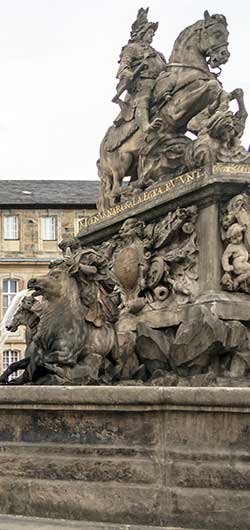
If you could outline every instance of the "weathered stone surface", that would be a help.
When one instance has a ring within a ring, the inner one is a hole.
[[[214,530],[246,530],[249,525],[250,482],[249,457],[249,441],[250,388],[206,388],[118,387],[46,387],[0,388],[0,466],[2,470],[0,480],[0,512],[103,522],[119,525],[147,525]]]
[[[243,324],[238,321],[232,321],[228,322],[220,319],[204,305],[195,305],[188,310],[186,319],[179,327],[172,346],[173,352],[173,360],[177,367],[183,366],[182,370],[189,369],[191,374],[197,371],[206,371],[209,365],[217,372],[220,364],[220,357],[226,354],[233,354],[237,352],[245,352],[246,358],[248,363],[249,342],[247,329]],[[230,367],[230,362],[228,361],[228,367]]]
[[[239,291],[249,293],[250,269],[249,257],[250,243],[250,198],[248,193],[242,193],[231,198],[229,202],[225,205],[223,203],[221,210],[222,237],[227,243],[222,258],[222,265],[224,273],[221,281],[223,288],[229,291]]]
[[[43,296],[42,314],[36,315],[32,304],[31,313],[38,318],[22,364],[10,367],[1,377],[1,384],[14,384],[8,379],[12,370],[25,368],[23,382],[50,385],[115,383],[138,378],[152,387],[76,388],[27,388],[21,393],[0,387],[0,510],[9,512],[126,524],[200,526],[209,530],[245,530],[249,522],[250,487],[249,454],[250,389],[204,388],[223,376],[243,377],[250,373],[249,317],[241,318],[246,298],[237,298],[238,306],[232,309],[228,299],[218,299],[223,289],[248,293],[249,267],[249,201],[237,198],[249,181],[249,154],[240,144],[247,115],[241,88],[227,94],[209,66],[219,67],[229,59],[227,21],[224,15],[210,15],[206,10],[203,18],[180,33],[168,62],[150,45],[158,24],[147,21],[148,9],[141,8],[132,27],[128,44],[122,49],[118,74],[119,83],[114,101],[119,103],[121,112],[107,133],[101,146],[98,168],[102,186],[100,212],[87,222],[86,235],[61,241],[62,257],[50,264],[50,271],[46,276],[30,279],[28,286],[38,297]],[[226,219],[222,216],[222,225],[228,241],[223,250],[219,213],[222,200],[228,200]],[[236,113],[229,111],[229,102],[234,99],[239,103]],[[184,135],[192,131],[198,138],[194,141]],[[127,187],[122,182],[125,176],[132,177]],[[182,387],[185,377],[190,388]],[[221,263],[225,273],[221,282]],[[118,203],[126,195],[127,202]],[[126,92],[126,101],[119,99]]]
[[[136,350],[140,360],[145,366],[146,369],[152,376],[155,370],[170,370],[170,351],[173,340],[173,333],[171,333],[171,329],[165,333],[161,331],[153,329],[143,323],[138,323],[137,328]]]
[[[198,305],[192,307],[188,312],[188,318],[179,326],[173,345],[173,355],[176,366],[192,361],[200,356],[202,357],[201,361],[206,365],[209,361],[209,356],[217,352],[222,346],[225,333],[225,323],[214,316],[212,314],[206,307]]]
[[[243,133],[247,116],[242,90],[238,88],[229,93],[224,91],[215,74],[209,70],[209,65],[219,67],[227,62],[229,57],[227,21],[224,15],[211,15],[206,10],[203,18],[182,31],[176,40],[168,64],[163,55],[154,49],[151,44],[159,23],[148,22],[148,9],[141,8],[131,28],[130,38],[127,44],[122,48],[119,61],[117,92],[112,101],[119,104],[120,113],[106,133],[100,147],[100,157],[97,163],[99,176],[101,180],[101,195],[97,207],[102,210],[116,205],[122,196],[132,197],[134,190],[139,191],[149,187],[167,175],[168,181],[177,174],[215,162],[235,162],[243,163],[249,161],[249,154],[240,144],[240,139]],[[234,98],[238,104],[238,112],[234,113],[229,109],[229,103]],[[198,137],[193,142],[185,134],[188,130]],[[128,186],[123,185],[124,176],[131,176]],[[202,48],[198,43],[197,32],[199,32]],[[125,93],[125,100],[120,98]]]
[[[54,519],[34,518],[28,517],[0,515],[0,530],[41,530],[69,530],[78,528],[82,530],[157,530],[159,527],[135,525],[111,524],[89,522],[87,521],[67,521],[60,519]],[[161,530],[183,530],[180,528],[167,528],[161,526]]]

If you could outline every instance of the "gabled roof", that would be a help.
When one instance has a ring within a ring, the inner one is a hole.
[[[99,193],[100,184],[99,181],[87,180],[12,180],[0,180],[0,207],[8,207],[29,206],[36,207],[69,206],[94,207]]]

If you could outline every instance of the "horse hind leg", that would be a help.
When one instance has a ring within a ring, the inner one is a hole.
[[[133,155],[128,152],[124,153],[120,153],[119,158],[117,155],[114,162],[112,166],[113,183],[112,194],[113,197],[116,198],[121,196],[123,190],[122,183],[125,177],[129,177],[129,171],[133,161]]]
[[[100,159],[97,162],[98,175],[100,179],[101,183],[101,187],[100,194],[97,200],[96,204],[99,211],[103,211],[105,209],[110,207],[111,205],[110,199],[111,193],[113,186],[113,177],[112,172],[110,169],[104,168],[102,167]]]
[[[101,167],[100,161],[97,162],[98,172],[99,177],[101,181],[101,190],[100,195],[97,201],[97,207],[99,211],[103,211],[107,208],[114,206],[114,205],[120,197],[122,193],[123,189],[122,184],[123,179],[127,176],[131,165],[132,165],[133,157],[130,153],[122,153],[115,152],[109,156],[109,160],[106,162],[105,167]]]

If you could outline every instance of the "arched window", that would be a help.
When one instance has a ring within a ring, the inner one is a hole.
[[[2,284],[2,301],[3,315],[5,314],[13,299],[16,294],[19,290],[19,282],[17,279],[13,279],[7,278],[9,279],[3,279]]]
[[[13,362],[17,362],[19,359],[19,354],[20,352],[16,350],[5,350],[3,353],[3,371],[7,369],[9,365],[13,363]],[[10,379],[12,379],[18,377],[18,372],[14,372],[10,377]]]

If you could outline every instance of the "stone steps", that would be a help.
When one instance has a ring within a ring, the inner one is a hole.
[[[0,515],[0,530],[71,530],[75,529],[88,530],[192,530],[190,529],[168,527],[131,525],[100,523],[81,521],[70,521],[55,519],[35,518],[19,516]]]

